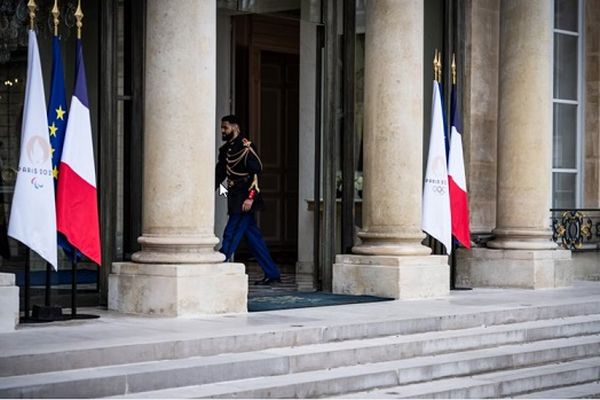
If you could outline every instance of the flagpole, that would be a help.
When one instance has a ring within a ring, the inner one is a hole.
[[[452,63],[452,84],[455,85],[456,85],[457,81],[457,73],[456,66],[455,55],[453,52]]]
[[[63,319],[62,314],[62,309],[59,307],[51,307],[51,287],[53,268],[51,264],[47,261],[46,266],[45,293],[44,307],[34,305],[32,311],[32,320],[39,322],[50,322]],[[59,18],[60,12],[58,6],[57,0],[55,0],[51,13],[53,17],[54,31],[54,36],[57,37],[58,35]]]
[[[437,63],[438,51],[436,48],[435,50],[433,62],[434,80],[437,81],[438,81],[438,65]]]
[[[27,246],[27,250],[25,256],[25,262],[24,285],[24,316],[22,321],[26,322],[29,321],[30,317],[29,311],[30,307],[30,250]]]
[[[451,112],[451,126],[456,128],[456,121],[457,123],[456,113],[459,108],[458,102],[457,81],[457,69],[455,53],[453,53],[452,58],[451,72],[452,78],[452,87],[451,100],[453,104]],[[461,243],[460,239],[454,234],[453,235],[452,245],[453,249],[451,260],[451,290],[472,290],[468,287],[457,287],[456,280],[456,250],[460,247]],[[458,138],[460,136],[460,132],[456,132]],[[449,177],[451,172],[449,171]]]
[[[50,263],[47,263],[46,273],[45,300],[45,306],[50,308],[51,300],[51,280],[52,268]],[[59,18],[60,12],[58,6],[58,0],[55,0],[51,13],[53,16],[54,32],[54,36],[57,37],[58,35]]]
[[[30,250],[28,246],[25,256],[25,265],[24,288],[24,316],[23,320],[27,322],[30,318],[29,310],[30,308]],[[30,24],[30,30],[34,31],[35,23],[35,10],[38,8],[34,0],[29,0],[27,7],[29,8]]]
[[[75,250],[72,255],[72,277],[71,310],[71,318],[77,318],[77,301],[76,297],[77,289],[77,253]],[[78,0],[78,5],[74,15],[76,19],[77,33],[77,39],[81,41],[81,34],[83,25],[82,20],[84,16],[81,7],[81,0]]]
[[[76,298],[77,286],[77,257],[76,252],[73,252],[72,257],[72,277],[71,300],[71,318],[77,318],[77,310],[76,312],[77,306]]]
[[[58,30],[59,24],[59,20],[60,12],[58,6],[58,2],[59,1],[55,0],[54,5],[51,12],[53,16],[54,32],[54,36],[59,36],[59,32]]]
[[[30,24],[30,30],[34,31],[35,23],[35,19],[37,6],[35,2],[35,0],[29,0],[27,7],[29,8]]]
[[[84,15],[81,8],[81,0],[78,0],[78,6],[74,15],[77,21],[76,23],[77,29],[77,39],[81,39],[82,35],[82,27],[83,25],[82,20],[84,16]]]
[[[72,257],[72,275],[71,302],[71,319],[82,319],[99,318],[99,315],[87,314],[77,314],[77,276],[78,254],[77,248],[74,246]],[[81,7],[81,0],[79,0],[77,8],[74,14],[76,20],[78,47],[78,51],[81,51],[82,28],[83,26],[82,20],[84,16]],[[79,76],[79,71],[77,71],[76,76]],[[64,158],[61,159],[64,163]],[[59,186],[61,181],[59,180]]]
[[[451,277],[450,284],[450,289],[455,291],[456,287],[456,259],[455,257],[457,246],[455,238],[453,236],[452,241],[452,249],[450,267],[450,273]],[[455,55],[453,52],[451,69],[452,81],[452,86],[451,90],[454,91],[456,83],[456,68]],[[451,119],[452,117],[452,109],[451,111]],[[453,96],[453,93],[450,94]]]

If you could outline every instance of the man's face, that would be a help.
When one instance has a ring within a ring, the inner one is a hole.
[[[223,121],[222,120],[221,125],[222,141],[226,141],[230,140],[239,129],[237,124],[230,124],[229,122]]]

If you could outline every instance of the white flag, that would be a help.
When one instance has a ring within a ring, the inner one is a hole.
[[[451,251],[451,217],[447,165],[445,139],[441,97],[438,83],[434,80],[430,140],[423,196],[422,223],[422,229],[444,245],[449,255]]]
[[[8,235],[18,240],[40,255],[56,269],[57,265],[57,242],[56,219],[54,185],[52,171],[52,153],[49,138],[46,105],[38,46],[35,32],[30,29],[28,45],[28,68],[22,126],[20,156],[17,176],[12,203],[8,231]]]

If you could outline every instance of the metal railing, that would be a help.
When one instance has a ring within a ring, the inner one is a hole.
[[[580,251],[589,250],[600,251],[600,209],[596,208],[583,208],[579,209],[551,209],[553,240],[558,244],[565,249]]]

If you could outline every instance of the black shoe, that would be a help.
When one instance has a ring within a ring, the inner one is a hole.
[[[270,278],[266,277],[262,279],[254,282],[254,285],[270,285],[273,283],[281,283],[281,279],[279,278]]]

